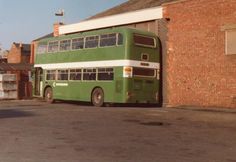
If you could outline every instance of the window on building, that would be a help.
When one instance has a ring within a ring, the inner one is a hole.
[[[72,50],[81,49],[85,48],[84,47],[84,38],[75,38],[77,39],[72,39]]]
[[[71,49],[71,40],[64,40],[60,41],[60,51],[67,51]]]
[[[113,80],[114,79],[114,75],[113,68],[98,68],[98,80]]]
[[[46,80],[55,80],[56,76],[56,70],[47,70],[46,73]]]
[[[58,70],[57,73],[57,80],[68,80],[68,70]]]
[[[83,80],[96,80],[96,69],[94,68],[90,68],[92,69],[83,69]]]
[[[229,55],[236,54],[236,27],[235,29],[231,29],[225,30],[225,36],[226,40],[225,45],[225,49],[226,55]]]
[[[58,41],[53,41],[55,42],[49,42],[48,45],[48,52],[57,52],[58,50]]]
[[[85,44],[85,48],[94,48],[98,47],[98,44],[99,36],[88,36],[90,37],[86,37]]]
[[[71,69],[70,72],[70,80],[81,80],[82,76],[82,70],[80,69]]]

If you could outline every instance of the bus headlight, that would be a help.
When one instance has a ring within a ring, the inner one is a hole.
[[[127,78],[131,78],[132,76],[132,71],[133,71],[132,67],[123,67],[123,77]]]

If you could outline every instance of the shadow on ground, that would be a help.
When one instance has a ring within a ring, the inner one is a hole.
[[[0,110],[0,119],[7,118],[14,118],[27,117],[34,116],[34,114],[29,112],[22,111],[13,109],[2,109],[4,110]]]
[[[129,103],[104,103],[103,107],[112,107],[127,108],[127,107],[132,108],[161,108],[161,104],[157,104],[145,103],[131,103],[133,104]],[[58,100],[54,103],[64,103],[76,105],[86,106],[90,106],[93,107],[93,106],[90,102],[74,101],[70,101]]]

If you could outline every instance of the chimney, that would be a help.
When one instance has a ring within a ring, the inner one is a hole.
[[[59,27],[63,25],[65,25],[61,22],[57,23],[56,23],[52,26],[54,27],[53,36],[55,37],[59,36]]]

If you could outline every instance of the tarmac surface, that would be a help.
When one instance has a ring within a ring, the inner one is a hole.
[[[34,100],[27,100],[25,101],[0,101],[0,162],[236,162],[236,109],[196,108],[162,108],[128,107],[122,106],[98,108],[78,103],[65,103],[61,102],[53,104],[49,104],[42,101]]]

